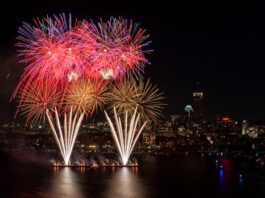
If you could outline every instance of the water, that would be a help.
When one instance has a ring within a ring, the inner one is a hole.
[[[0,164],[0,187],[1,197],[47,197],[52,198],[67,197],[80,198],[84,197],[95,198],[124,198],[167,197],[202,197],[206,198],[219,197],[265,197],[265,175],[252,170],[249,163],[245,163],[227,159],[223,161],[223,169],[220,169],[214,158],[189,156],[175,157],[162,157],[144,156],[139,160],[140,168],[99,168],[94,170],[82,168],[55,168],[35,163],[22,163],[11,160],[2,160]],[[242,173],[242,178],[239,177]]]

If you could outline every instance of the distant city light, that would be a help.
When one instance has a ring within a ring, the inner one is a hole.
[[[193,92],[193,97],[198,97],[202,98],[203,96],[203,92]]]
[[[228,117],[224,117],[221,119],[225,122],[231,121],[230,120],[230,118]]]

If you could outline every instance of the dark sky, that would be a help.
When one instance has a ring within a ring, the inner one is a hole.
[[[96,21],[101,17],[106,18],[110,16],[123,16],[141,22],[142,27],[146,28],[151,35],[153,53],[150,57],[151,65],[146,66],[146,77],[150,77],[153,83],[158,85],[161,90],[166,94],[168,106],[165,111],[165,115],[182,114],[185,105],[191,103],[191,95],[196,81],[200,82],[205,94],[205,112],[207,116],[218,114],[225,114],[237,119],[258,119],[265,120],[264,66],[265,62],[265,5],[249,1],[247,5],[241,2],[235,3],[225,3],[221,1],[209,3],[187,1],[175,5],[166,1],[143,3],[145,1],[125,1],[117,2],[111,1],[92,3],[88,0],[81,1],[59,0],[47,1],[37,0],[33,2],[27,1],[14,1],[10,0],[6,2],[0,1],[0,12],[1,27],[0,36],[0,122],[5,122],[13,119],[15,103],[9,103],[9,99],[23,69],[23,65],[17,64],[17,52],[14,46],[18,28],[23,21],[31,21],[31,17],[40,17],[50,14],[66,12],[71,12],[73,16],[80,19],[90,18]],[[10,71],[10,77],[5,78]]]

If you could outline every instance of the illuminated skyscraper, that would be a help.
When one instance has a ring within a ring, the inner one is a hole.
[[[247,133],[248,123],[246,120],[243,120],[242,123],[242,135],[245,135]]]
[[[200,122],[202,120],[203,116],[203,99],[204,95],[200,87],[199,82],[198,83],[197,81],[195,90],[192,94],[193,113],[192,117],[193,115],[193,120],[196,122]]]

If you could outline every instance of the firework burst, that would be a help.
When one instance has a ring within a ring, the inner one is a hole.
[[[65,102],[67,109],[73,108],[73,111],[78,113],[80,114],[85,113],[86,117],[92,114],[96,111],[98,107],[102,108],[105,103],[107,95],[106,94],[106,81],[101,80],[87,79],[80,79],[74,84],[70,86],[65,98]]]
[[[106,22],[101,22],[96,25],[94,23],[82,22],[83,27],[82,30],[88,33],[82,33],[82,35],[87,35],[89,37],[83,36],[82,43],[84,45],[88,45],[90,49],[91,49],[91,35],[96,42],[96,46],[91,50],[89,52],[89,60],[90,60],[87,72],[90,76],[98,78],[101,76],[104,78],[118,79],[125,76],[125,74],[132,73],[138,74],[143,71],[144,64],[148,62],[144,54],[144,53],[152,51],[142,49],[150,44],[146,40],[150,36],[146,34],[146,30],[139,28],[139,24],[135,24],[131,21],[121,18],[116,18],[112,17]],[[106,77],[106,73],[108,74]]]
[[[21,94],[19,94],[20,103],[19,104],[17,112],[26,117],[26,122],[30,121],[33,122],[37,122],[44,121],[45,119],[45,114],[47,109],[53,108],[57,105],[59,101],[60,95],[56,90],[50,90],[49,87],[44,84],[40,85],[36,87],[29,87],[23,97],[21,99]]]
[[[145,84],[143,80],[141,80],[138,82],[135,80],[123,80],[114,85],[110,93],[110,101],[111,106],[115,106],[119,115],[126,111],[131,115],[133,114],[135,108],[137,107],[138,111],[141,115],[141,120],[155,121],[160,116],[163,109],[165,105],[162,101],[164,99],[163,94],[159,92],[159,89],[151,84],[149,79]]]
[[[67,16],[63,14],[57,16],[42,18],[44,19],[35,19],[33,26],[25,22],[19,29],[19,36],[17,37],[18,41],[17,45],[20,49],[21,62],[27,65],[13,96],[15,96],[19,89],[22,89],[22,99],[24,94],[30,86],[35,86],[44,82],[53,88],[57,86],[61,89],[68,83],[77,78],[82,74],[84,62],[84,58],[80,52],[78,43],[77,43],[73,33],[75,31],[76,27],[72,25],[71,15]]]

